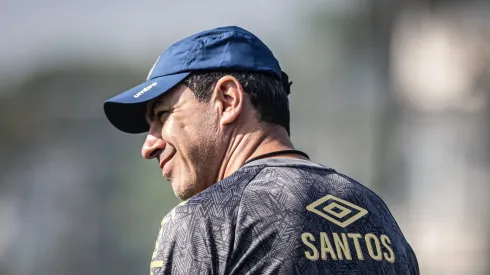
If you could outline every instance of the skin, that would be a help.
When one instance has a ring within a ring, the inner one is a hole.
[[[163,177],[170,181],[175,194],[180,199],[185,200],[227,177],[243,166],[246,161],[257,156],[274,151],[294,149],[285,129],[280,126],[259,122],[257,114],[239,82],[233,76],[224,76],[216,83],[209,100],[202,102],[198,101],[191,90],[186,85],[179,85],[158,98],[151,101],[147,104],[146,118],[150,128],[142,148],[142,156],[147,159],[156,159],[162,171]],[[281,157],[304,158],[298,155],[281,155]]]

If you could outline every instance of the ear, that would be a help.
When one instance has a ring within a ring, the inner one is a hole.
[[[219,120],[221,125],[225,125],[234,122],[241,113],[243,108],[244,102],[244,93],[243,88],[239,82],[234,76],[226,75],[219,79],[216,84],[214,88],[213,95],[213,102],[217,108],[219,115]]]

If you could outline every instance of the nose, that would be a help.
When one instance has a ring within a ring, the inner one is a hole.
[[[145,141],[142,147],[142,154],[143,158],[150,159],[152,159],[158,156],[160,152],[164,150],[166,145],[166,142],[160,137],[149,133],[147,136]]]

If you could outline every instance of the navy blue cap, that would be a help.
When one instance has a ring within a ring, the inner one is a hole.
[[[158,58],[149,73],[146,82],[139,85],[108,100],[104,104],[104,111],[108,119],[115,127],[124,132],[131,133],[142,133],[148,131],[149,127],[145,119],[146,102],[159,96],[170,90],[183,80],[194,71],[205,71],[219,70],[265,72],[274,75],[281,79],[283,74],[277,60],[269,48],[257,37],[247,30],[234,26],[207,30],[193,35],[175,43],[165,50]]]

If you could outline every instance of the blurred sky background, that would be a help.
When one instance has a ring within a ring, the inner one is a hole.
[[[147,274],[161,218],[179,202],[154,162],[145,161],[139,153],[145,135],[121,134],[106,121],[102,108],[103,100],[142,82],[159,54],[172,43],[199,31],[220,26],[237,25],[252,31],[270,47],[293,82],[290,98],[292,139],[297,148],[308,153],[313,160],[352,177],[373,190],[385,200],[417,255],[422,275],[489,274],[490,218],[488,213],[490,185],[490,1],[386,0],[150,1],[105,0],[65,1],[58,0],[28,1],[0,0],[0,275],[59,274]]]

